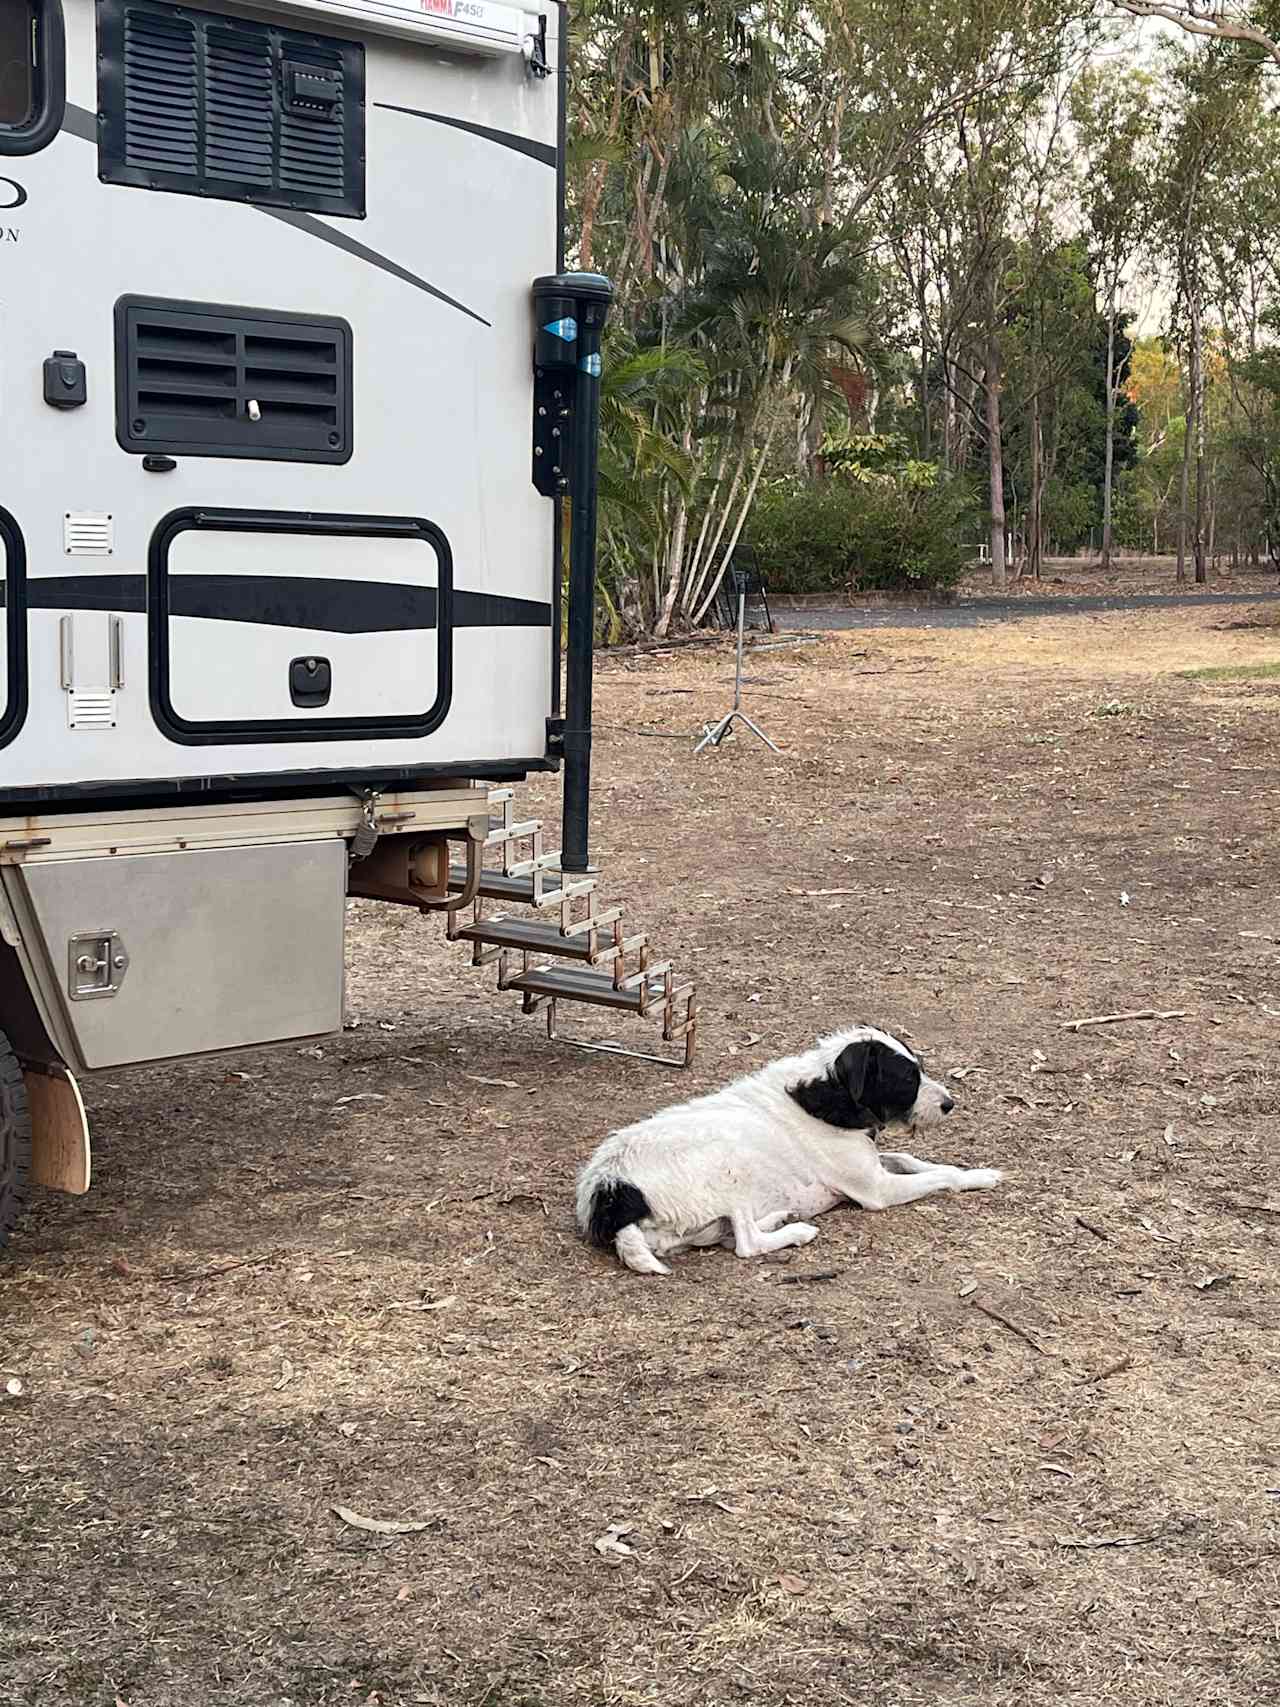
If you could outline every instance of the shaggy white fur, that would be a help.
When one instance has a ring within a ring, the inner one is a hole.
[[[806,1053],[774,1062],[714,1093],[674,1106],[608,1136],[582,1170],[577,1183],[577,1220],[583,1235],[615,1251],[625,1265],[641,1273],[670,1274],[662,1258],[693,1247],[722,1244],[744,1258],[812,1241],[818,1230],[806,1219],[847,1200],[877,1210],[944,1190],[963,1191],[995,1187],[1003,1176],[993,1169],[964,1169],[920,1160],[907,1152],[879,1151],[872,1134],[890,1128],[916,1131],[934,1124],[954,1106],[946,1087],[924,1074],[917,1056],[903,1042],[876,1028],[856,1027],[825,1038]]]

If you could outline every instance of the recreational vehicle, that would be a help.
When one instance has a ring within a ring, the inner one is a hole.
[[[556,1033],[556,1004],[576,1000],[652,1016],[686,1062],[696,1030],[693,993],[597,900],[587,849],[596,439],[607,280],[564,271],[564,18],[555,0],[522,6],[487,0],[200,0],[0,0],[0,776],[0,1244],[13,1227],[29,1180],[76,1192],[89,1186],[89,1137],[78,1081],[98,1070],[318,1036],[341,1029],[346,897],[365,896],[430,912]],[[512,787],[532,771],[564,768],[564,849],[544,850],[540,823],[518,817]],[[561,660],[560,549],[564,507],[571,506],[567,639]]]

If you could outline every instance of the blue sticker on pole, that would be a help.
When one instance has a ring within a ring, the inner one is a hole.
[[[566,342],[572,342],[576,340],[578,329],[576,319],[567,317],[544,325],[544,331]]]
[[[591,376],[597,378],[601,375],[602,368],[601,357],[599,353],[592,353],[582,359],[579,365],[582,370]]]

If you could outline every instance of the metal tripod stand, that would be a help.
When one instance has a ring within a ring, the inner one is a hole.
[[[729,732],[735,721],[740,722],[777,754],[781,751],[770,738],[741,708],[746,601],[748,576],[744,572],[733,571],[737,594],[736,659],[734,699],[732,709],[716,724],[704,724],[704,735],[694,748],[695,755],[709,745],[718,747]]]

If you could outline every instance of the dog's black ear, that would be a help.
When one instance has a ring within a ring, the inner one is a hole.
[[[921,1069],[915,1060],[888,1046],[881,1044],[877,1046],[875,1106],[883,1121],[888,1122],[905,1118],[914,1106],[919,1095],[921,1082]]]
[[[829,1070],[818,1078],[803,1082],[789,1089],[792,1099],[811,1117],[841,1130],[870,1130],[884,1123],[869,1104],[873,1094],[877,1061],[875,1045],[867,1039],[846,1046]]]
[[[857,1106],[864,1106],[867,1102],[868,1079],[876,1077],[877,1057],[877,1046],[865,1039],[849,1044],[837,1058],[833,1066],[833,1074],[845,1088],[852,1103]]]

